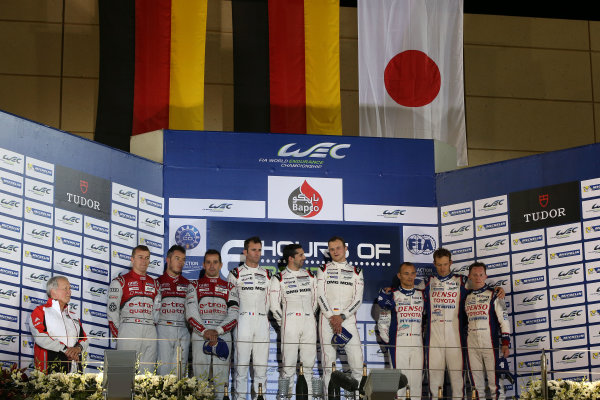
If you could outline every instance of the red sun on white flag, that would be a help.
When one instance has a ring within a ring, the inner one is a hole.
[[[406,107],[422,107],[432,102],[437,96],[440,90],[441,84],[441,78],[440,71],[437,65],[428,55],[421,51],[415,50],[406,50],[394,56],[388,63],[385,69],[384,76],[384,81],[386,90],[390,97],[397,103]]]

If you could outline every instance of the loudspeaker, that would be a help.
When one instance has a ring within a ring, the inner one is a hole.
[[[104,357],[104,373],[102,386],[105,388],[105,399],[110,400],[131,400],[133,397],[134,382],[136,373],[135,366],[137,358],[137,352],[134,350],[105,350]]]
[[[368,400],[391,400],[395,399],[399,387],[399,383],[403,375],[399,369],[371,369],[366,381],[365,388],[365,394]]]

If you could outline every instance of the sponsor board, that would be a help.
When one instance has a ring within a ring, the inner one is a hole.
[[[517,374],[529,374],[539,372],[541,369],[541,358],[539,354],[528,354],[530,355],[518,356],[516,357],[515,368]],[[547,353],[546,357],[547,364],[547,368],[550,369],[551,357],[551,353]]]
[[[21,260],[21,244],[22,243],[0,237],[0,257],[11,261],[20,262]]]
[[[199,271],[202,265],[202,261],[207,248],[206,241],[207,236],[206,231],[207,221],[205,219],[169,218],[169,247],[176,244],[186,248],[186,261],[184,269],[191,271]]]
[[[106,307],[101,307],[96,304],[83,301],[82,304],[82,320],[86,322],[101,325],[107,325]],[[85,298],[85,288],[84,290],[84,300]]]
[[[545,237],[543,229],[537,229],[537,230],[522,232],[514,234],[511,234],[511,249],[513,252],[527,250],[542,247],[544,247],[545,243]]]
[[[92,325],[86,322],[82,322],[82,326],[87,335],[90,344],[99,347],[109,347],[109,332],[107,326],[102,326]]]
[[[7,172],[5,172],[0,170],[0,190],[19,196],[23,196],[24,186],[24,177]]]
[[[107,283],[109,282],[110,272],[110,268],[109,264],[87,258],[83,258],[83,269],[82,273],[84,279],[90,279],[102,282]]]
[[[508,222],[507,215],[501,215],[499,216],[491,217],[489,218],[479,219],[475,221],[476,235],[478,237],[482,237],[499,234],[506,233],[508,232]]]
[[[550,305],[552,308],[556,307],[560,307],[569,305],[580,304],[583,302],[585,294],[583,285],[572,285],[564,287],[556,288],[550,288]]]
[[[12,331],[5,329],[0,329],[0,351],[7,352],[18,353],[20,348],[20,335],[18,332]]]
[[[600,199],[594,199],[590,200],[586,200],[581,203],[581,210],[583,219],[598,218],[600,215]]]
[[[54,251],[53,256],[54,261],[53,264],[55,272],[59,272],[68,274],[76,276],[81,276],[82,270],[82,260],[80,256],[62,252]]]
[[[163,274],[164,270],[164,261],[163,257],[154,255],[155,254],[151,254],[150,257],[150,262],[149,264],[147,273],[156,277],[157,277]]]
[[[570,182],[517,192],[509,193],[510,232],[515,233],[537,229],[552,226],[578,222],[580,218],[580,212],[579,181]]]
[[[473,219],[473,204],[470,200],[469,202],[467,202],[449,205],[440,207],[440,222],[443,224],[469,219]]]
[[[584,305],[577,305],[572,307],[560,308],[554,308],[550,309],[550,317],[551,327],[554,328],[567,327],[585,324],[586,322],[586,309]]]
[[[15,286],[14,284],[2,282],[0,280],[0,300],[2,305],[15,307],[19,307],[21,289],[19,285]]]
[[[199,216],[243,218],[257,218],[264,219],[266,215],[266,203],[262,201],[236,200],[228,199],[200,199],[178,198],[169,198],[169,215],[183,215],[193,217]],[[153,209],[148,211],[156,213]]]
[[[519,314],[514,316],[515,326],[515,333],[521,333],[531,331],[544,330],[548,330],[549,326],[548,311],[544,310],[539,310],[531,313]]]
[[[89,216],[84,216],[83,233],[88,236],[92,236],[100,239],[108,241],[110,237],[110,223],[105,221],[100,220]]]
[[[21,218],[23,215],[23,198],[15,196],[0,192],[0,213],[2,213],[14,217]]]
[[[70,311],[76,314],[77,318],[81,318],[81,300],[75,299],[72,298],[70,302],[69,303],[69,307]]]
[[[587,312],[589,324],[591,324],[600,323],[600,305],[598,304],[588,304],[587,308]]]
[[[581,243],[570,244],[561,246],[553,247],[547,249],[547,261],[549,266],[551,266],[569,263],[577,263],[583,260],[582,248]]]
[[[583,232],[584,238],[585,240],[596,239],[600,238],[600,219],[592,219],[590,220],[585,220],[583,223]]]
[[[40,203],[35,202],[30,200],[25,200],[24,205],[24,217],[25,219],[45,224],[52,225],[54,220],[54,208],[50,206]]]
[[[112,203],[111,214],[111,221],[124,225],[126,225],[134,228],[138,226],[138,211],[135,209],[127,207],[117,203]]]
[[[54,247],[57,249],[74,253],[78,254],[82,254],[82,236],[69,232],[55,229],[54,234]]]
[[[343,221],[343,180],[335,178],[316,178],[300,177],[268,176],[268,200],[267,205],[268,219],[287,219]]]
[[[581,198],[583,199],[595,197],[600,195],[600,178],[595,178],[593,179],[584,180],[580,182],[581,188]]]
[[[19,326],[19,320],[20,314],[18,309],[6,307],[4,305],[0,305],[0,321],[1,325],[5,328],[18,330],[20,325]]]
[[[29,356],[33,356],[34,354],[34,341],[31,335],[22,333],[20,336],[20,350],[22,355]]]
[[[138,238],[138,245],[146,245],[152,253],[162,255],[166,253],[164,249],[164,237],[160,236],[153,235],[145,232],[140,232]]]
[[[0,168],[2,168],[16,173],[23,174],[24,170],[24,156],[21,154],[2,148],[0,148]]]
[[[584,242],[584,256],[586,260],[592,260],[600,258],[600,240],[596,240],[592,241],[588,241]]]
[[[587,297],[587,301],[589,302],[593,302],[600,301],[600,282],[596,281],[597,282],[591,282],[586,284]]]
[[[113,264],[110,268],[110,278],[111,280],[117,277],[117,276],[124,275],[130,271],[130,268],[117,266]]]
[[[21,292],[22,302],[21,308],[30,311],[40,305],[45,305],[47,301],[47,296],[45,291],[35,290],[26,288],[22,288]]]
[[[41,270],[33,267],[23,266],[22,269],[22,285],[26,286],[41,290],[42,291],[46,291],[46,286],[48,281],[52,275],[51,271]]]
[[[546,267],[546,252],[544,248],[536,250],[514,253],[511,255],[512,271],[519,271],[536,269]]]
[[[465,241],[467,242],[462,242],[447,244],[443,246],[452,253],[452,260],[457,261],[471,259],[473,259],[475,255],[474,241]]]
[[[509,252],[509,239],[508,235],[503,235],[501,236],[488,237],[483,239],[477,239],[476,242],[477,253],[477,257],[486,257],[498,254],[505,253]]]
[[[17,286],[20,282],[21,270],[21,265],[17,264],[3,260],[0,260],[0,282],[11,284],[16,284]]]
[[[111,182],[105,179],[101,178],[79,171],[58,165],[57,164],[55,169],[56,177],[56,183],[55,202],[56,206],[62,209],[104,220],[110,220],[111,206]]]
[[[453,262],[451,265],[451,269],[453,273],[461,275],[468,276],[468,267],[474,262],[470,260],[471,261],[457,262]]]
[[[518,354],[522,354],[530,352],[534,352],[538,353],[542,349],[551,349],[551,341],[550,337],[549,332],[545,331],[543,332],[536,332],[523,334],[519,334],[515,335],[515,344],[516,350]]]
[[[56,207],[55,212],[54,224],[56,228],[64,229],[76,232],[80,234],[82,233],[83,221],[83,215],[67,210],[63,210]]]
[[[119,224],[111,223],[111,229],[110,227],[111,237],[111,242],[116,244],[133,248],[138,245],[138,233],[136,229],[131,227],[127,227]]]
[[[52,184],[35,180],[34,179],[26,178],[25,181],[25,192],[24,190],[25,197],[38,201],[51,204],[54,202],[54,188]]]
[[[162,197],[154,195],[141,191],[139,193],[139,208],[146,211],[159,215],[164,216],[164,200]]]
[[[554,353],[553,362],[553,369],[559,370],[570,369],[581,369],[585,368],[587,371],[588,363],[588,354],[589,352],[587,348],[581,348],[577,349],[573,349],[566,351],[562,351]]]
[[[23,221],[19,219],[10,218],[10,217],[0,214],[0,235],[13,239],[17,239],[18,240],[22,239],[23,233]]]
[[[30,244],[24,243],[23,246],[23,262],[31,265],[47,269],[51,269],[52,263],[52,250],[36,246]]]
[[[476,218],[499,214],[508,212],[508,203],[506,195],[502,195],[479,200],[475,200],[475,216]]]
[[[487,275],[491,277],[496,276],[508,275],[510,272],[510,255],[506,254],[507,255],[503,255],[486,258],[482,258],[477,260],[486,264]]]
[[[486,284],[491,288],[502,287],[506,293],[510,293],[512,292],[511,285],[511,281],[509,277],[507,276],[505,277],[499,276],[495,277],[486,279]]]
[[[454,242],[462,240],[473,239],[474,232],[473,231],[473,221],[465,221],[454,224],[443,225],[441,229],[441,237],[442,243]]]
[[[433,259],[433,253],[439,246],[438,231],[438,227],[414,226],[405,226],[403,228],[403,255],[405,261],[419,263],[430,263]]]
[[[151,214],[145,212],[140,210],[138,213],[139,217],[138,228],[145,231],[159,235],[164,235],[164,218]]]
[[[80,277],[68,277],[70,285],[71,293],[71,297],[72,299],[77,298],[81,298],[82,292],[82,281]]]
[[[544,308],[548,308],[548,296],[546,290],[537,291],[524,293],[520,293],[513,295],[514,309],[515,312],[527,312]]]
[[[569,242],[580,241],[582,236],[581,222],[576,222],[578,223],[569,224],[546,228],[546,238],[548,246],[557,245]]]
[[[112,194],[111,198],[112,200],[126,205],[130,207],[138,207],[138,190],[133,188],[116,183],[112,181]]]
[[[565,329],[551,330],[552,348],[555,349],[570,347],[583,346],[587,346],[587,330],[585,326],[581,327],[572,327]]]
[[[85,280],[84,279],[82,290],[82,298],[85,300],[97,302],[104,305],[107,304],[108,294],[108,287],[107,285]],[[95,306],[96,308],[99,306]]]
[[[515,274],[512,275],[512,279],[513,287],[514,292],[519,292],[543,288],[547,286],[546,274],[546,270],[537,270],[533,271],[529,271]]]
[[[572,371],[557,371],[552,374],[552,379],[559,379],[573,381],[589,381],[589,376],[587,368],[585,371],[576,370]]]
[[[372,222],[402,224],[413,224],[436,225],[438,220],[436,207],[420,207],[389,205],[372,205],[350,204],[344,204],[344,217],[345,221],[358,222]]]
[[[127,267],[129,267],[131,263],[131,258],[132,250],[131,248],[127,248],[113,244],[111,244],[110,259],[111,264],[115,264]]]
[[[30,177],[41,180],[46,181],[51,183],[54,182],[54,164],[39,160],[32,157],[26,156],[26,163],[25,174]]]
[[[588,328],[588,335],[590,344],[600,344],[600,325],[589,325]]]
[[[551,287],[569,284],[579,283],[583,282],[584,276],[583,264],[575,264],[573,265],[569,265],[558,267],[548,269],[548,274],[549,280],[548,282]]]
[[[42,245],[48,247],[53,247],[53,229],[49,227],[25,221],[24,226],[23,237],[24,241],[32,243],[38,245]]]
[[[101,260],[107,262],[110,260],[110,250],[109,243],[104,241],[89,237],[84,237],[83,253],[84,257],[89,257]]]

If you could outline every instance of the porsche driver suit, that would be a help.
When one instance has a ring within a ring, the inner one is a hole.
[[[412,396],[417,399],[421,398],[422,391],[423,365],[424,358],[423,354],[422,325],[426,301],[423,291],[416,289],[405,289],[400,287],[391,291],[394,302],[394,310],[382,310],[378,320],[378,329],[384,342],[389,343],[389,353],[393,367],[401,370],[407,377]],[[399,393],[399,398],[404,398],[406,390],[404,387]]]
[[[190,334],[186,324],[185,303],[189,282],[186,278],[180,275],[172,277],[166,272],[157,279],[161,298],[159,314],[157,325],[158,347],[158,360],[160,364],[158,370],[159,375],[175,374],[177,370],[177,347],[181,345],[180,359],[184,376],[187,376],[187,364],[190,341]]]
[[[229,365],[232,348],[231,331],[237,325],[238,305],[237,301],[230,298],[229,283],[220,278],[210,278],[205,275],[203,277],[189,284],[186,302],[186,317],[193,330],[192,339],[192,348],[194,375],[198,377],[208,378],[212,362],[212,377],[215,384],[215,398],[220,399],[223,395],[223,386],[229,382]],[[224,359],[204,353],[203,348],[205,341],[203,334],[208,329],[216,330],[220,338],[225,341],[230,351],[229,356]]]
[[[472,291],[466,298],[465,307],[468,322],[468,337],[467,337],[469,368],[478,395],[485,397],[485,381],[486,373],[490,391],[494,399],[503,398],[503,390],[500,390],[498,379],[495,371],[497,363],[498,348],[499,340],[502,339],[502,345],[509,345],[510,324],[508,320],[505,300],[497,298],[495,292],[486,285],[481,289]]]
[[[230,298],[239,303],[239,311],[238,324],[235,334],[235,385],[234,400],[245,398],[248,391],[247,383],[248,368],[252,357],[254,376],[254,393],[258,394],[258,384],[262,383],[263,391],[266,395],[266,375],[268,362],[270,338],[270,327],[267,316],[269,309],[271,276],[269,272],[261,267],[250,267],[245,264],[230,271],[228,278],[230,285]]]
[[[147,275],[143,276],[131,271],[126,274],[117,277],[110,283],[107,311],[109,326],[113,338],[117,338],[117,350],[137,350],[141,370],[147,370],[153,372],[157,357],[157,336],[155,322],[158,316],[158,310],[160,306],[160,296],[157,282],[151,277]]]
[[[334,315],[341,315],[343,320],[342,326],[352,335],[351,339],[344,347],[352,373],[352,377],[359,381],[362,375],[363,353],[359,334],[356,322],[356,314],[362,303],[364,284],[362,269],[352,266],[345,261],[343,262],[330,262],[323,266],[317,273],[317,289],[318,301],[321,311],[319,327],[324,373],[324,390],[326,394],[331,374],[331,365],[336,359],[336,348],[331,343],[334,333],[328,320]]]
[[[304,269],[296,271],[287,268],[272,279],[270,296],[271,310],[273,315],[281,329],[281,349],[283,356],[283,363],[282,378],[289,378],[289,395],[293,394],[294,378],[298,356],[300,350],[300,360],[303,364],[305,373],[308,381],[316,359],[316,346],[317,332],[315,314],[317,308],[316,293],[316,279],[312,273]],[[308,384],[309,396],[313,386]]]

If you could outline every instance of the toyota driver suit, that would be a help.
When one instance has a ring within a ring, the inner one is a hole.
[[[381,310],[378,322],[378,330],[383,341],[389,344],[388,349],[393,368],[400,369],[407,378],[411,391],[411,395],[417,399],[421,399],[424,361],[422,333],[422,324],[425,310],[426,298],[422,290],[400,288],[392,290],[391,294],[394,304],[394,310]],[[406,390],[404,387],[399,393],[400,398],[404,398]]]
[[[173,278],[166,272],[157,279],[161,298],[159,314],[157,326],[158,344],[158,360],[160,364],[158,370],[159,375],[176,374],[177,368],[177,347],[181,346],[180,359],[182,363],[182,370],[185,376],[187,376],[187,364],[190,341],[190,336],[188,328],[186,324],[185,303],[189,281],[180,275]]]
[[[296,271],[287,268],[272,278],[270,295],[271,301],[271,311],[281,329],[281,344],[283,356],[283,365],[282,378],[289,378],[289,397],[293,393],[294,379],[298,357],[298,351],[300,351],[300,360],[303,364],[305,373],[308,374],[306,381],[310,382],[310,375],[316,359],[316,350],[317,332],[315,314],[317,308],[316,293],[316,279],[312,273],[302,268]],[[309,396],[312,388],[309,383]]]
[[[107,312],[109,327],[114,338],[118,338],[117,345],[117,350],[137,350],[141,370],[153,371],[157,358],[157,336],[155,323],[160,305],[160,298],[158,284],[151,276],[137,274],[133,270],[126,274],[116,277],[110,284]]]
[[[325,392],[326,394],[331,372],[331,365],[336,359],[336,349],[331,343],[334,333],[328,320],[334,315],[339,315],[343,319],[342,326],[353,336],[344,347],[349,364],[352,370],[352,377],[359,381],[362,375],[363,353],[359,334],[356,322],[356,314],[362,303],[364,284],[362,269],[350,265],[346,261],[340,262],[331,261],[317,271],[317,286],[318,302],[321,311],[319,327],[323,363]]]
[[[498,378],[495,371],[498,359],[499,342],[502,341],[502,345],[509,345],[510,324],[508,320],[505,301],[498,298],[494,291],[486,285],[482,288],[471,292],[466,298],[465,307],[468,320],[468,335],[467,339],[469,367],[475,387],[478,393],[478,400],[480,395],[485,397],[485,381],[486,375],[491,394],[493,399],[503,398],[503,392],[498,385]]]
[[[215,384],[216,399],[220,399],[223,395],[223,386],[229,382],[229,365],[232,347],[231,331],[236,326],[239,307],[237,301],[230,298],[229,283],[219,277],[211,278],[205,275],[198,280],[191,282],[188,288],[186,303],[186,316],[190,325],[193,329],[192,341],[193,367],[195,376],[207,378],[209,374],[211,363],[213,367],[213,380]],[[203,334],[206,329],[213,329],[217,331],[220,338],[225,341],[230,351],[229,356],[223,360],[216,356],[204,353],[203,348],[205,341]]]

